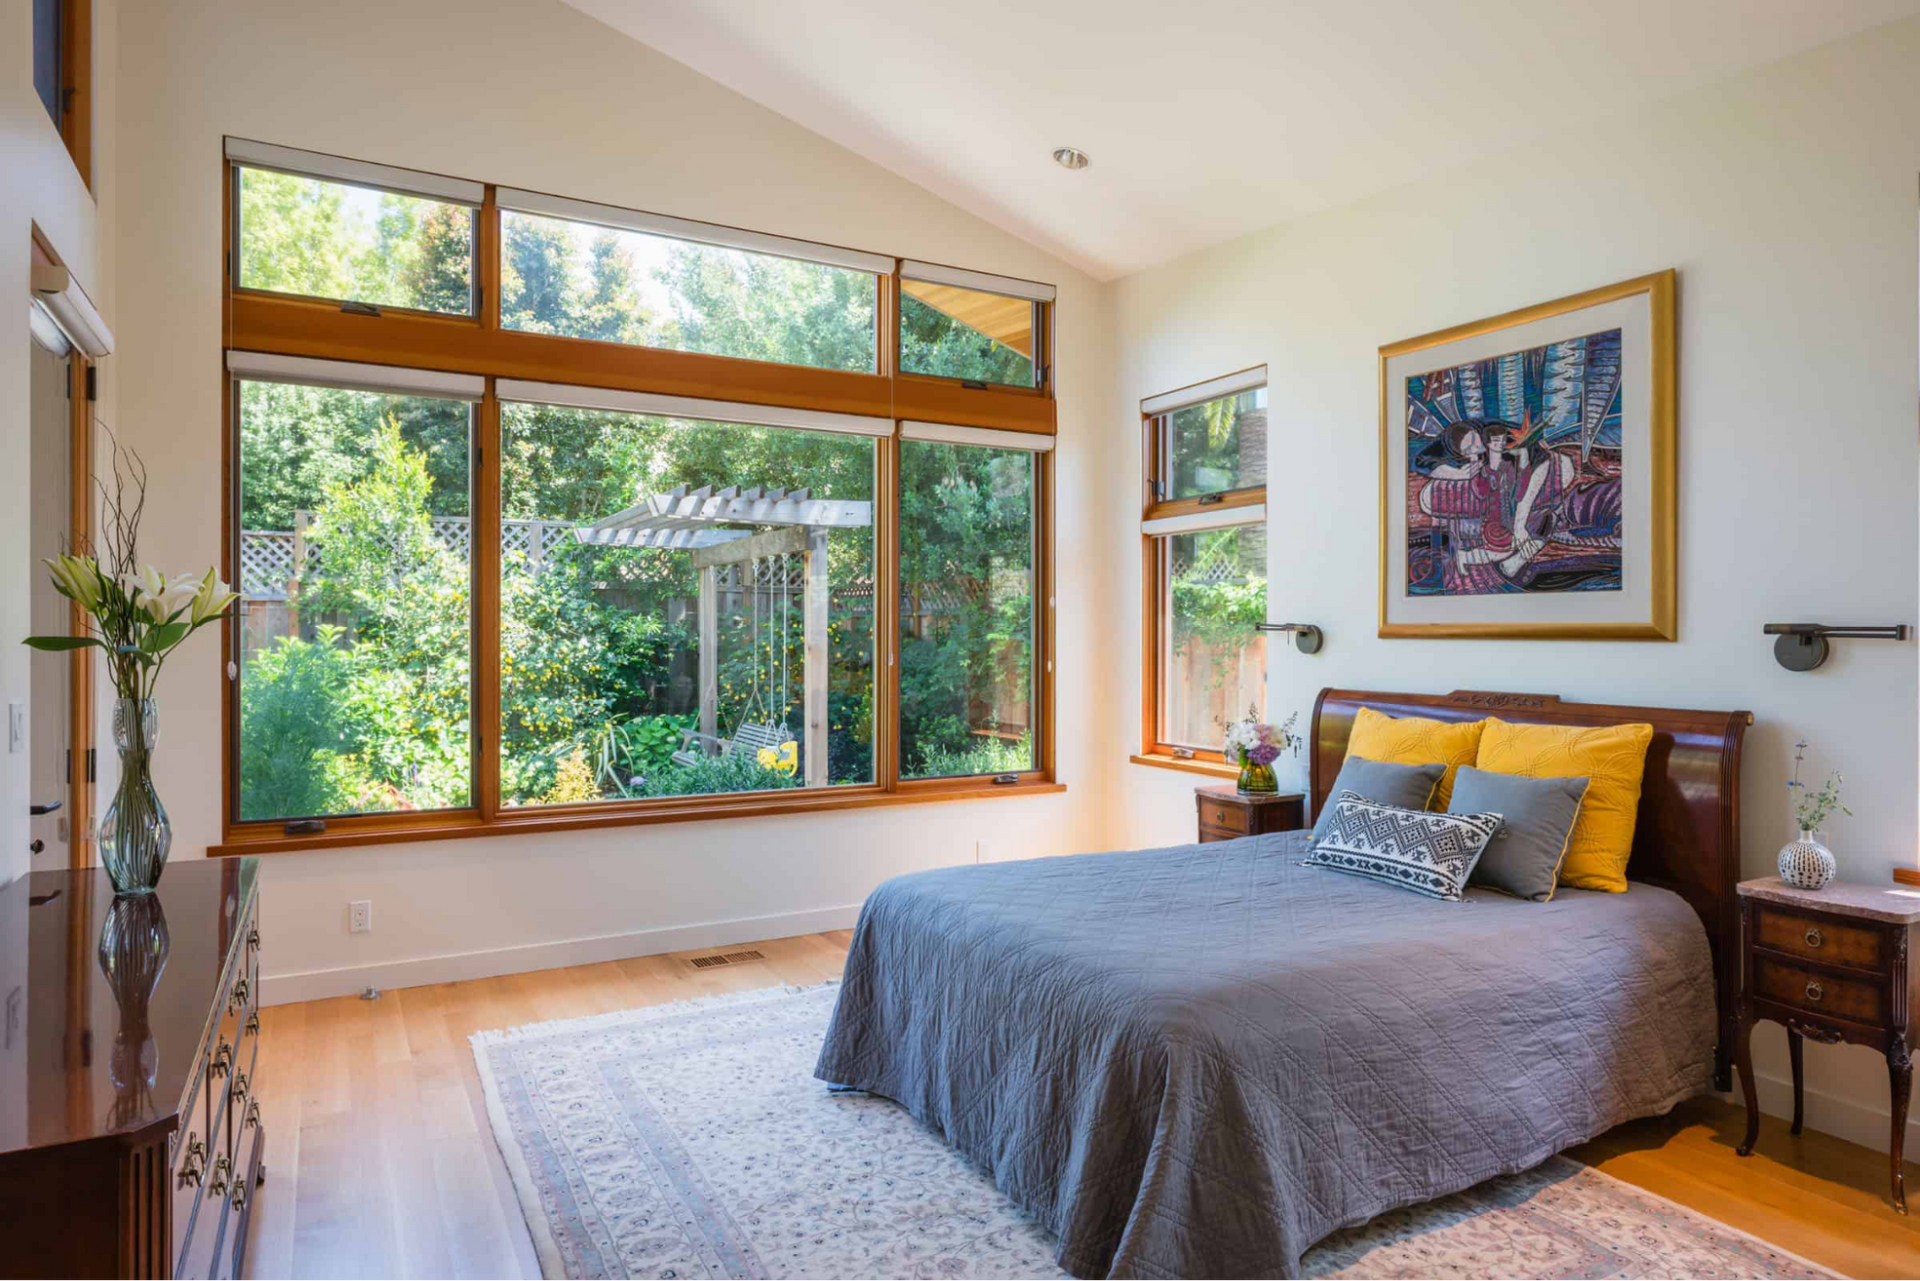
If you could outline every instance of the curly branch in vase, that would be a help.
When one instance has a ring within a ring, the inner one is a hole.
[[[203,573],[167,576],[151,564],[137,561],[137,540],[146,494],[146,472],[137,455],[115,446],[113,485],[100,484],[105,525],[101,539],[104,556],[65,553],[44,561],[56,590],[79,606],[87,622],[85,635],[28,636],[24,643],[38,650],[57,652],[96,647],[106,653],[113,684],[121,699],[150,699],[165,659],[198,629],[228,616],[237,596],[211,566]]]

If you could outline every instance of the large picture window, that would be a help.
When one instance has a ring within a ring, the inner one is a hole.
[[[873,776],[874,626],[874,441],[867,436],[699,421],[535,404],[507,404],[502,409],[503,550],[501,588],[502,792],[507,806],[543,805],[872,782]]]
[[[1145,498],[1142,530],[1145,565],[1143,589],[1151,606],[1143,649],[1145,660],[1143,750],[1149,757],[1223,763],[1222,741],[1226,725],[1265,707],[1266,643],[1255,627],[1266,619],[1267,551],[1265,512],[1267,401],[1264,370],[1259,368],[1143,402]]]
[[[227,572],[243,591],[243,611],[226,629],[226,807],[220,854],[532,832],[1060,790],[1052,771],[1051,461],[1056,415],[1047,363],[1054,289],[1050,285],[239,139],[227,139],[226,298],[229,386]]]

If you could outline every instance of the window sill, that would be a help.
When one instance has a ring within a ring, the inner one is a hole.
[[[1223,762],[1178,758],[1167,755],[1153,754],[1134,754],[1129,757],[1130,763],[1222,778],[1237,778],[1240,774],[1237,768]]]
[[[895,793],[868,789],[845,795],[822,793],[742,801],[736,796],[709,798],[693,803],[668,806],[603,808],[575,807],[505,812],[490,822],[468,815],[403,826],[360,826],[309,836],[234,836],[207,848],[208,857],[229,857],[456,839],[539,834],[667,823],[692,822],[870,808],[894,805],[1065,793],[1067,785],[1038,778],[1011,785],[996,785],[979,780],[910,784]]]

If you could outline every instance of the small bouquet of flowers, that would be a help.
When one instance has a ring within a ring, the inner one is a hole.
[[[1250,707],[1246,718],[1228,725],[1223,747],[1225,757],[1240,768],[1239,790],[1246,793],[1274,793],[1279,789],[1272,765],[1283,752],[1297,749],[1300,740],[1293,732],[1297,719],[1297,711],[1278,727],[1257,719],[1257,709]]]

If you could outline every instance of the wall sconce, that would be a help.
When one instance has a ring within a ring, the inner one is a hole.
[[[1815,670],[1826,660],[1829,651],[1828,638],[1907,640],[1909,628],[1905,625],[1876,626],[1770,623],[1763,626],[1763,634],[1777,637],[1774,647],[1775,658],[1785,670],[1800,672]]]
[[[1324,637],[1322,631],[1315,625],[1307,624],[1262,622],[1255,625],[1257,631],[1293,634],[1295,647],[1304,654],[1315,654],[1321,649]]]

